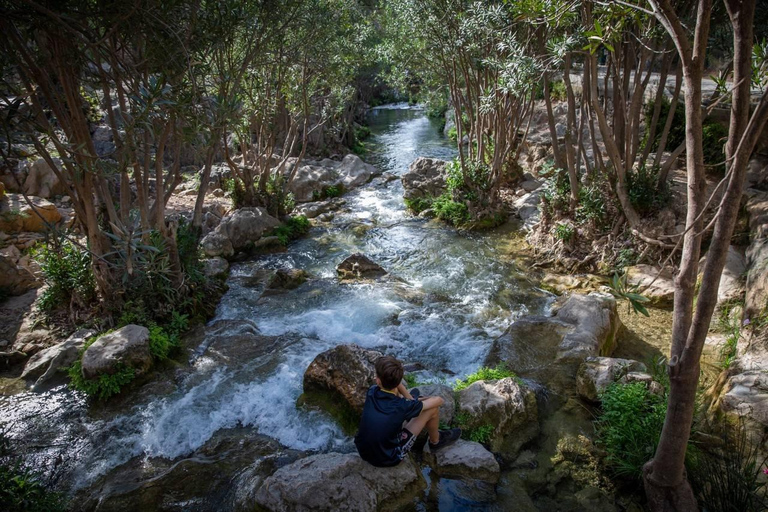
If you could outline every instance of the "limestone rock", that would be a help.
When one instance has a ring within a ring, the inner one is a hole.
[[[322,201],[317,201],[305,203],[297,206],[295,212],[299,215],[303,215],[309,219],[315,218],[323,214],[338,210],[346,204],[346,200],[339,198],[333,198],[333,199]]]
[[[495,456],[479,443],[460,439],[453,444],[443,448],[434,453],[430,451],[429,443],[425,444],[424,454],[439,476],[460,477],[488,481],[494,483],[499,482],[500,468]]]
[[[29,197],[32,207],[28,204],[21,194],[7,194],[0,199],[0,231],[11,233],[26,231],[41,232],[47,229],[47,224],[57,224],[63,217],[54,204],[38,197]]]
[[[516,200],[513,205],[517,209],[517,214],[523,222],[523,229],[529,231],[533,226],[539,222],[540,216],[539,206],[541,202],[541,192],[537,190],[528,193]]]
[[[375,361],[384,354],[374,350],[365,349],[355,344],[341,345],[320,354],[314,359],[305,372],[303,382],[305,392],[313,390],[322,391],[330,391],[339,395],[356,412],[361,413],[365,402],[366,393],[370,387],[375,384]]]
[[[459,401],[458,412],[469,416],[468,426],[476,428],[489,426],[493,428],[489,444],[493,452],[500,452],[506,457],[513,457],[522,445],[536,437],[539,431],[537,404],[534,392],[515,378],[510,377],[494,381],[477,381],[459,392]]]
[[[401,180],[404,187],[404,199],[413,199],[425,197],[438,197],[446,191],[447,161],[430,158],[420,157],[410,164],[408,172],[402,175]]]
[[[288,189],[293,195],[297,203],[310,202],[316,200],[326,187],[337,186],[340,180],[340,176],[336,168],[331,166],[327,167],[319,165],[306,164],[299,167],[293,179],[288,185]]]
[[[0,253],[0,288],[2,288],[12,295],[21,295],[31,289],[39,287],[41,284],[29,270],[19,265],[12,258]]]
[[[82,358],[82,368],[83,376],[87,379],[93,379],[105,374],[112,374],[116,372],[120,364],[136,369],[136,374],[142,374],[150,368],[152,360],[149,348],[149,330],[141,326],[129,324],[111,333],[102,336],[86,349]]]
[[[352,154],[348,154],[342,160],[338,168],[338,172],[340,176],[341,184],[345,190],[347,190],[358,187],[366,183],[377,173],[377,169],[372,165],[366,163],[356,155]]]
[[[201,241],[201,246],[203,251],[206,256],[213,258],[221,256],[228,257],[234,255],[234,249],[230,240],[224,235],[215,231],[206,235]]]
[[[66,368],[72,365],[76,360],[87,339],[97,334],[95,330],[89,329],[80,329],[74,333],[62,343],[46,348],[32,356],[27,363],[21,375],[21,378],[28,379],[36,379],[35,386],[39,386],[45,383],[55,376],[57,370]]]
[[[272,476],[266,479],[256,494],[256,503],[268,510],[275,512],[332,511],[343,510],[353,512],[373,512],[379,510],[396,510],[409,502],[421,492],[425,485],[419,469],[409,457],[398,465],[390,468],[377,468],[365,462],[356,454],[325,453],[311,456],[278,469]]]
[[[24,191],[27,195],[40,197],[48,199],[58,195],[63,195],[67,193],[66,187],[60,181],[52,169],[45,160],[41,158],[28,166],[28,172],[26,180],[24,182]],[[61,161],[57,159],[53,159],[58,168],[61,166]]]
[[[749,214],[749,226],[751,234],[751,242],[746,252],[747,275],[746,286],[745,307],[744,314],[745,318],[754,318],[761,314],[768,303],[768,193],[758,193],[749,199],[746,207]]]
[[[565,359],[582,361],[586,357],[593,355],[610,355],[616,347],[618,333],[621,326],[615,299],[611,295],[597,292],[593,292],[587,295],[573,294],[559,310],[556,315],[558,320],[574,325],[574,330],[566,334],[559,348],[557,357],[561,360]]]
[[[642,294],[650,299],[650,303],[656,306],[671,306],[674,299],[674,276],[671,270],[667,268],[661,270],[649,265],[641,264],[627,268],[627,282],[631,285],[637,286],[642,290]]]
[[[225,236],[229,239],[234,250],[240,250],[246,248],[249,243],[253,243],[259,239],[267,232],[279,226],[280,222],[269,214],[265,208],[257,207],[249,207],[236,210],[223,218],[220,224],[215,231]]]
[[[343,279],[373,279],[381,277],[388,274],[383,268],[366,256],[360,253],[356,253],[348,257],[337,266],[337,273]]]
[[[271,277],[267,283],[266,288],[270,290],[291,290],[296,288],[308,280],[308,274],[306,271],[299,269],[278,269]]]
[[[541,187],[541,183],[537,180],[526,180],[520,183],[520,187],[527,193],[534,192],[532,191],[536,190]]]
[[[223,257],[214,257],[209,259],[203,260],[203,271],[206,277],[211,278],[225,278],[229,270],[229,263]]]
[[[426,384],[417,386],[422,397],[429,396],[438,396],[444,399],[444,404],[439,408],[440,420],[449,425],[453,422],[455,411],[455,401],[453,389],[451,387],[444,384],[435,383],[433,384]]]
[[[578,394],[589,401],[598,401],[600,396],[609,386],[623,377],[629,372],[645,370],[645,365],[636,361],[625,359],[605,357],[589,357],[580,365],[576,381]]]

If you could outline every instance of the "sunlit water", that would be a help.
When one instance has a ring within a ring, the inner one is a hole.
[[[201,355],[193,360],[193,372],[182,380],[178,390],[166,396],[147,396],[144,401],[116,415],[102,414],[95,419],[80,396],[64,388],[41,394],[28,393],[0,398],[1,423],[42,465],[64,460],[59,477],[68,488],[82,487],[112,468],[136,456],[177,458],[198,449],[219,429],[241,425],[254,427],[290,448],[305,450],[351,450],[351,441],[325,413],[296,407],[304,371],[318,353],[340,344],[354,343],[389,353],[408,362],[420,362],[425,368],[420,377],[450,380],[474,371],[482,362],[492,342],[518,315],[545,312],[552,300],[502,255],[499,233],[463,234],[436,222],[415,218],[404,210],[400,180],[384,184],[379,180],[346,196],[348,206],[328,224],[313,228],[307,237],[295,243],[284,253],[265,256],[232,266],[229,288],[209,326]],[[402,108],[372,110],[368,162],[399,176],[417,156],[452,159],[456,149],[439,132],[439,126],[418,110]],[[341,285],[336,278],[336,265],[354,251],[365,253],[402,281]],[[296,290],[263,297],[255,276],[278,267],[306,269],[313,278]],[[272,345],[260,347],[258,334],[279,337]],[[235,336],[240,340],[234,349],[227,340]]]

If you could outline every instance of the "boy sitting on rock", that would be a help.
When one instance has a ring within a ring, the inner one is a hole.
[[[355,443],[361,458],[374,466],[385,467],[397,465],[409,452],[420,432],[426,427],[429,437],[429,447],[433,452],[453,443],[461,436],[461,430],[457,428],[449,430],[439,430],[439,408],[445,401],[437,396],[420,398],[414,389],[415,399],[408,391],[402,383],[404,372],[401,362],[390,356],[384,356],[377,359],[375,364],[376,382],[368,391],[358,432]]]

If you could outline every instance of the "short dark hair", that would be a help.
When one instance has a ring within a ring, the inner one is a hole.
[[[402,363],[392,356],[382,356],[377,359],[375,363],[375,368],[376,374],[380,380],[383,388],[390,390],[395,388],[401,383],[404,373],[404,369]]]

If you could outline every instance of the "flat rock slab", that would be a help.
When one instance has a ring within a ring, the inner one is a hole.
[[[425,485],[421,472],[410,457],[396,466],[388,468],[377,468],[365,462],[356,454],[327,453],[311,456],[280,468],[262,484],[255,496],[256,503],[268,510],[275,512],[332,511],[369,512],[400,509],[421,493]]]
[[[426,458],[440,476],[469,478],[487,481],[494,483],[498,482],[500,474],[500,466],[494,455],[479,443],[461,439],[450,445],[432,453],[428,442],[425,446],[424,453]]]

